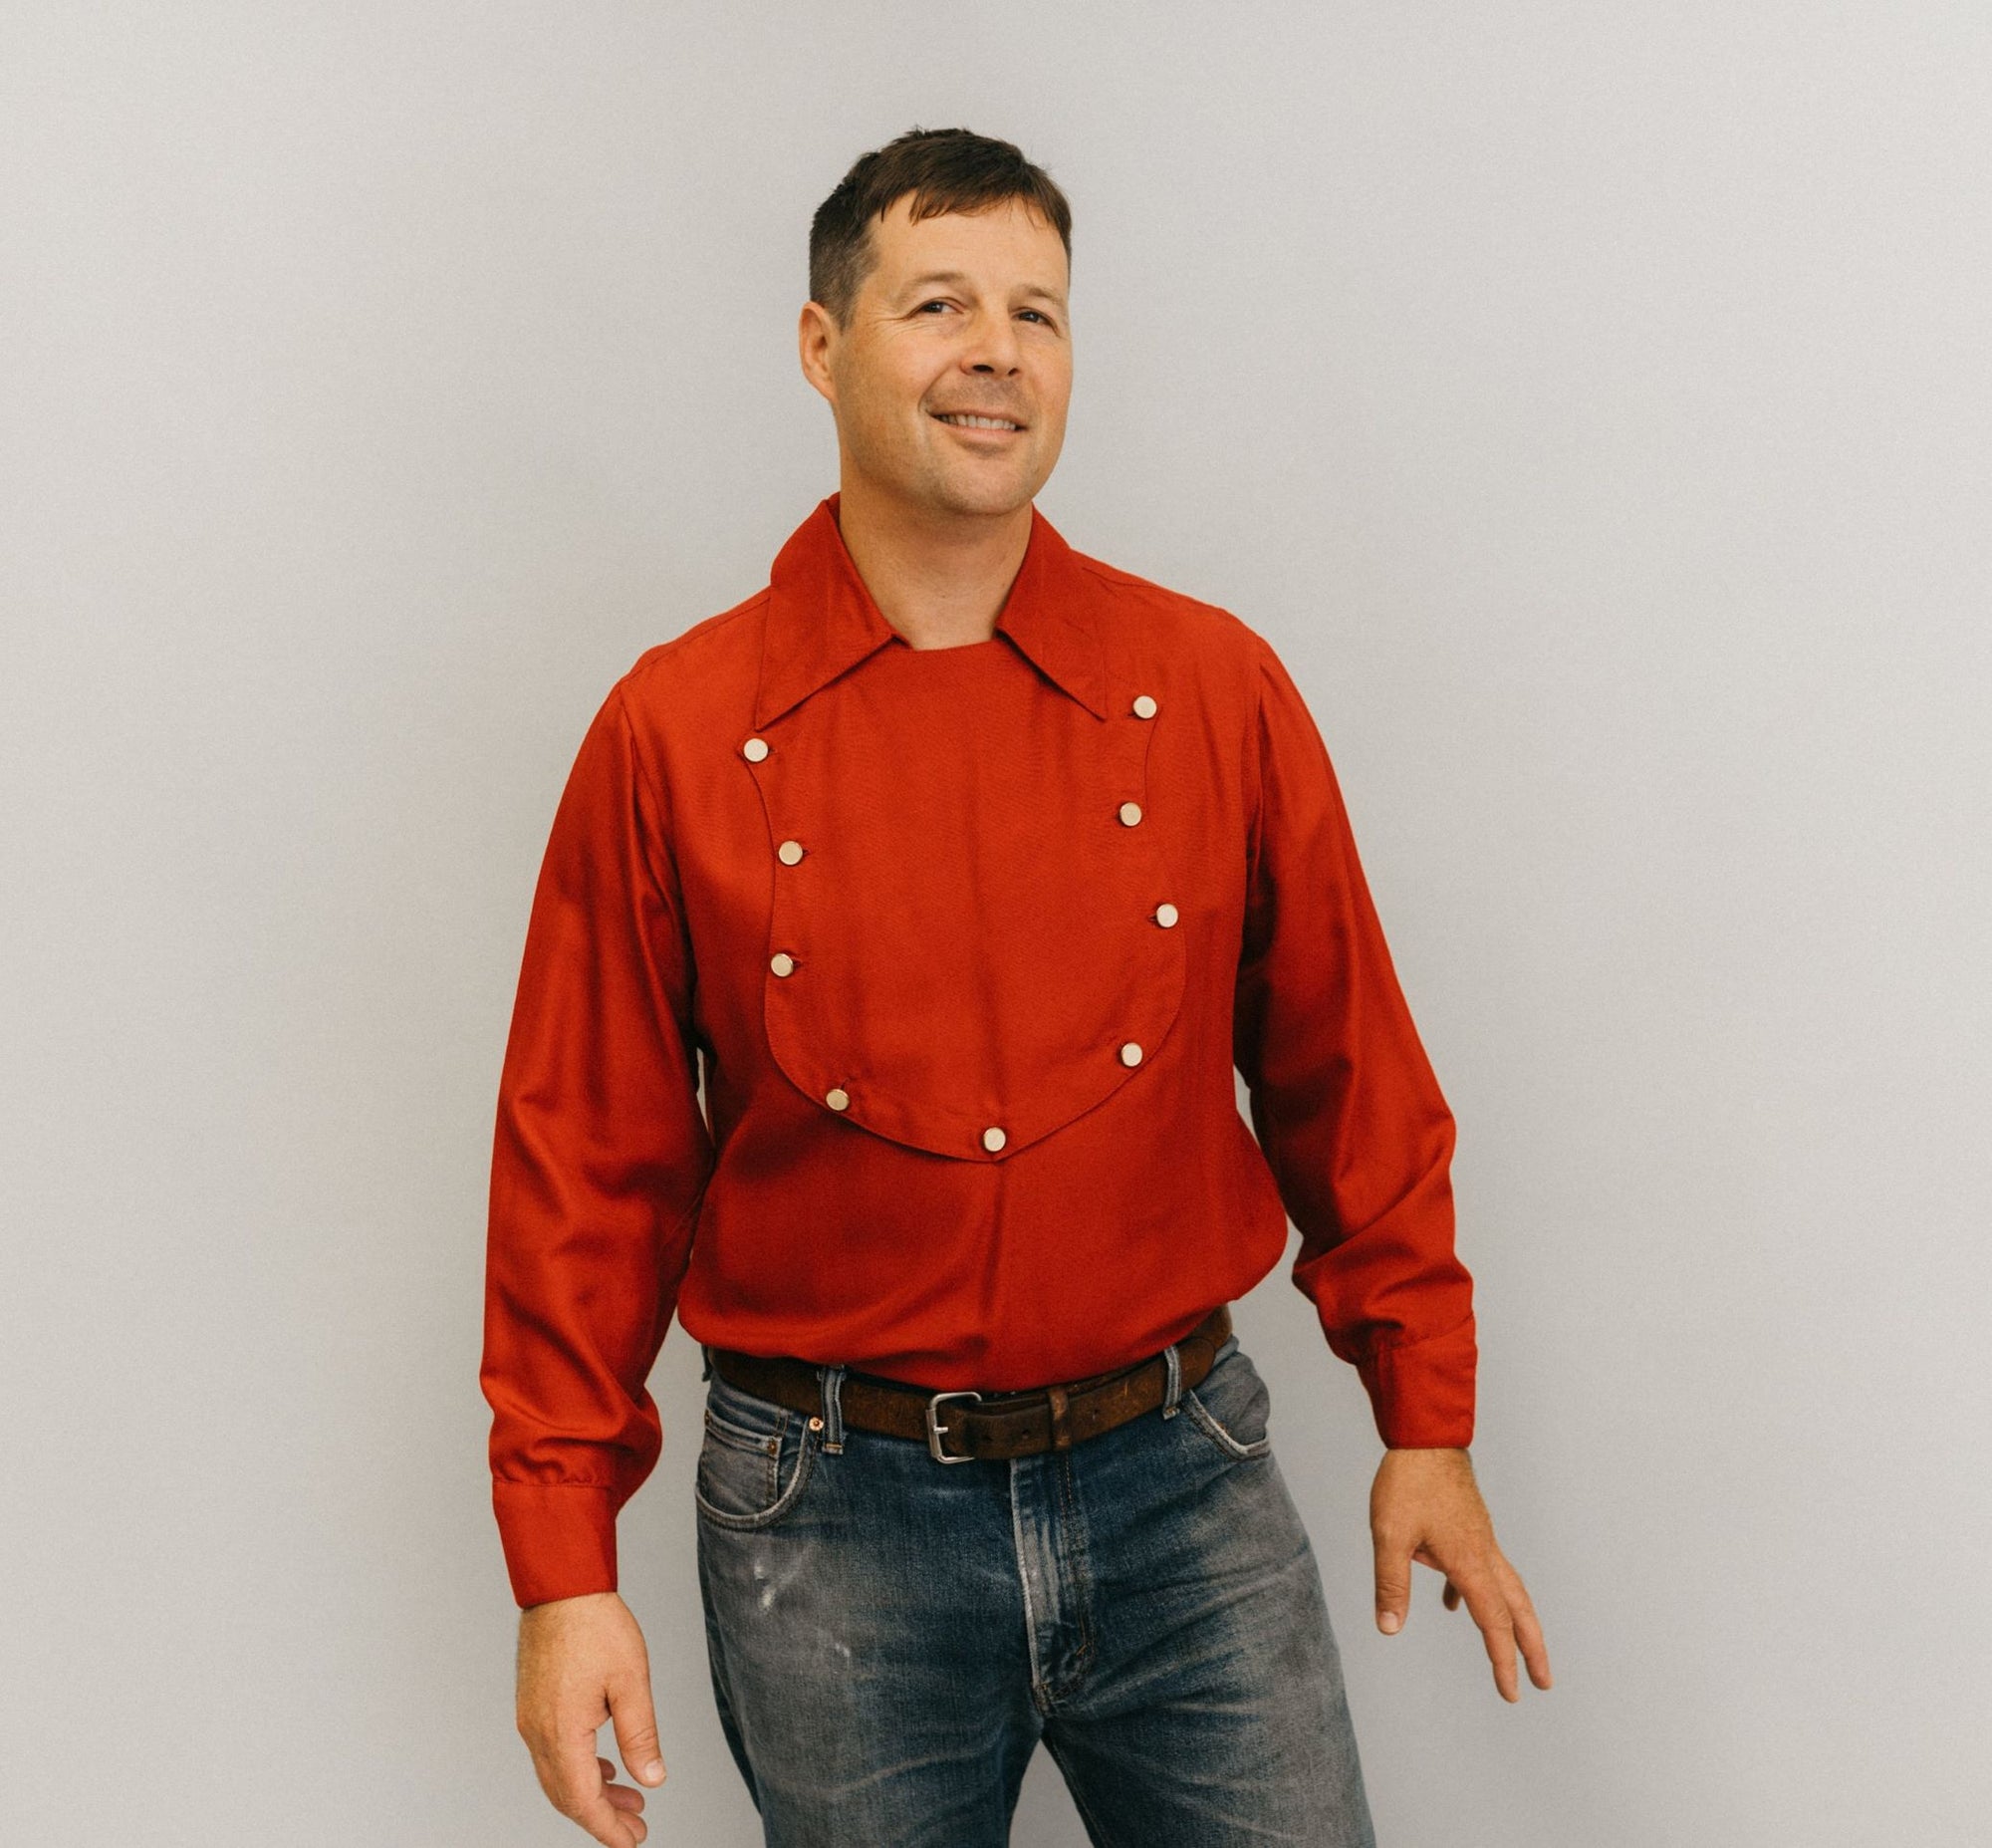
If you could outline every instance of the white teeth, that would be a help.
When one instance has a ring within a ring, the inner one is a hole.
[[[960,426],[1002,429],[1017,429],[1022,427],[1008,420],[957,413],[941,413],[940,419]]]

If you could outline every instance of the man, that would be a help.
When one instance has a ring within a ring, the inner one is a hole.
[[[1527,1592],[1496,1544],[1469,1465],[1475,1351],[1470,1278],[1453,1253],[1449,1115],[1398,991],[1327,754],[1273,650],[1238,618],[1076,553],[1032,504],[1060,454],[1071,390],[1068,204],[1014,146],[959,131],[913,132],[860,160],[815,217],[800,361],[836,415],[841,484],[786,541],[763,592],[642,655],[596,714],[561,800],[532,910],[495,1136],[485,1365],[497,1512],[521,1617],[518,1719],[550,1799],[604,1844],[643,1840],[642,1799],[594,1748],[606,1719],[637,1783],[663,1780],[642,1636],[616,1592],[615,1515],[655,1462],[661,1427],[644,1383],[673,1311],[707,1356],[695,1512],[711,1679],[726,1737],[772,1844],[970,1848],[1005,1842],[1024,1766],[1042,1737],[1098,1843],[1371,1843],[1373,1838],[1319,1568],[1270,1449],[1268,1396],[1227,1315],[1302,1231],[1293,1277],[1368,1390],[1386,1449],[1370,1496],[1379,1627],[1402,1624],[1414,1558],[1479,1625],[1502,1696],[1517,1700],[1516,1647],[1542,1689],[1550,1668]],[[1247,1080],[1256,1142],[1235,1109],[1233,1063]]]

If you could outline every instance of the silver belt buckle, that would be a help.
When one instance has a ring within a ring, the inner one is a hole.
[[[960,1463],[977,1460],[972,1454],[956,1456],[945,1453],[940,1447],[941,1429],[937,1423],[936,1412],[942,1402],[953,1399],[978,1401],[984,1396],[977,1391],[957,1390],[934,1393],[928,1400],[925,1419],[929,1452],[934,1459],[943,1463]]]

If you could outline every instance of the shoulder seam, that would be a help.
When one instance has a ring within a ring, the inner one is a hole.
[[[740,603],[700,620],[678,634],[643,649],[622,677],[626,679],[648,669],[655,662],[667,658],[696,638],[751,616],[765,603],[771,593],[767,586]]]
[[[1084,570],[1102,582],[1116,587],[1149,591],[1170,601],[1227,616],[1233,615],[1221,606],[1084,554],[1076,554],[1076,563]]]
[[[645,842],[644,867],[658,896],[676,917],[683,912],[673,840],[673,809],[659,776],[646,759],[638,731],[628,712],[624,689],[627,674],[619,679],[611,692],[636,773],[647,789],[658,816],[658,838],[655,845],[662,852],[668,882],[650,856]]]

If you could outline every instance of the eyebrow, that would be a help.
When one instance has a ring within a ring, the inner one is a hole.
[[[962,272],[950,270],[927,272],[911,279],[901,287],[900,297],[933,284],[965,285],[971,280]],[[1020,291],[1021,295],[1042,299],[1064,308],[1065,298],[1040,285],[1028,284]]]

